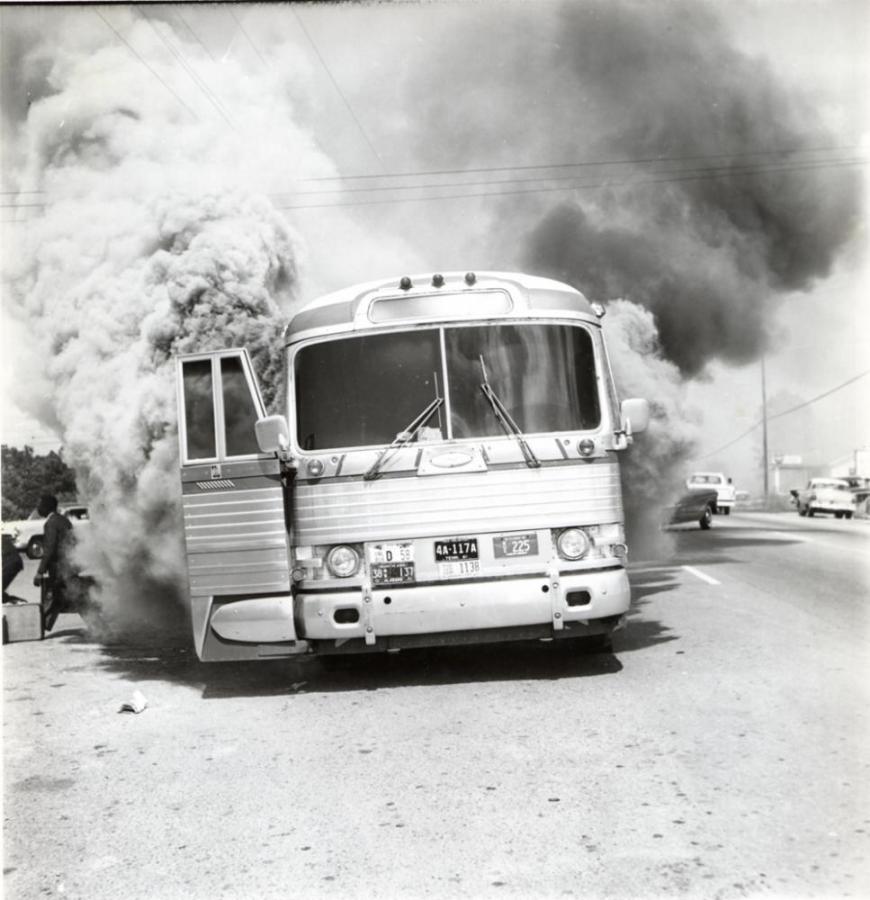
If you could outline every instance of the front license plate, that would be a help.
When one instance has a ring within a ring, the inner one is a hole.
[[[478,560],[462,560],[453,562],[442,562],[438,563],[438,572],[439,578],[443,579],[458,578],[480,574],[480,564]]]
[[[538,541],[536,532],[522,534],[504,535],[493,538],[494,554],[495,558],[520,557],[538,554]]]
[[[454,539],[435,541],[434,550],[435,561],[440,564],[442,563],[475,560],[479,559],[477,538],[467,538],[463,539]]]
[[[397,564],[375,564],[370,567],[371,580],[373,585],[382,585],[414,583],[415,579],[415,568],[413,563],[401,563]]]
[[[412,542],[402,542],[400,543],[388,543],[367,545],[368,561],[372,564],[382,564],[393,565],[401,563],[414,563],[414,548]]]

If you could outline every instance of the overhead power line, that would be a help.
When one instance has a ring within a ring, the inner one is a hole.
[[[788,415],[814,403],[844,388],[870,374],[870,368],[856,375],[844,382],[810,399],[781,412],[766,417],[768,422]],[[697,459],[702,460],[712,457],[734,445],[745,438],[763,424],[765,419],[761,419],[737,437],[713,451]]]
[[[216,94],[211,90],[206,82],[199,76],[188,62],[181,51],[174,47],[149,16],[143,10],[133,7],[137,15],[150,26],[150,28],[189,77],[197,88],[215,108],[219,114],[230,127],[235,128],[234,124],[229,117]]]
[[[711,180],[767,174],[787,174],[866,165],[869,160],[862,158],[810,162],[775,166],[713,167],[685,170],[674,169],[660,173],[665,177],[609,179],[575,182],[571,176],[538,177],[529,179],[505,179],[479,182],[435,183],[340,190],[334,189],[270,195],[273,200],[283,197],[320,196],[360,191],[385,193],[399,190],[436,191],[459,187],[478,187],[510,185],[536,185],[532,187],[519,187],[509,190],[479,191],[447,194],[429,193],[415,197],[374,197],[346,200],[337,197],[325,203],[276,203],[277,209],[294,210],[358,206],[480,198],[494,198],[528,194],[540,194],[604,188],[639,187],[652,185],[704,180]],[[24,209],[46,207],[46,203],[13,203],[0,203],[0,209]],[[555,181],[560,182],[557,186],[542,186]]]
[[[265,68],[269,68],[268,63],[233,10],[231,5],[227,7],[227,8],[230,15],[250,46],[258,57],[261,63]]]
[[[181,98],[158,73],[135,49],[123,36],[102,14],[99,10],[92,7],[94,14],[99,17],[106,26],[149,71],[184,108],[198,121],[199,118],[193,109],[186,103]]]
[[[476,167],[461,169],[427,170],[392,173],[326,176],[298,179],[297,184],[319,183],[326,181],[340,181],[442,176],[447,175],[467,175],[516,171],[523,172],[542,170],[631,165],[650,163],[666,164],[700,160],[730,159],[736,161],[743,158],[774,156],[792,156],[803,153],[830,153],[843,154],[859,149],[856,145],[841,147],[747,151],[740,153],[705,154],[676,156],[661,156],[642,158],[599,160],[595,161],[583,160],[572,162],[532,164],[528,165]],[[827,159],[796,159],[789,161],[787,165],[823,165],[842,162],[842,158],[831,157]],[[570,175],[541,175],[531,179],[505,179],[520,183],[541,180],[569,179],[575,176]],[[0,196],[8,195],[41,194],[43,190],[0,190]],[[377,190],[377,188],[327,188],[324,193],[343,191]],[[399,185],[391,186],[387,185],[380,189],[405,189],[415,186]],[[447,186],[442,182],[424,186],[438,187]],[[458,182],[454,184],[475,184],[475,182]],[[720,166],[724,171],[734,167]],[[745,167],[747,163],[739,163],[738,167]],[[862,157],[856,160],[863,163]],[[483,183],[499,183],[492,181]]]
[[[216,59],[195,30],[191,27],[181,13],[180,9],[174,9],[174,15],[182,24],[200,46],[213,63]]]
[[[322,176],[308,179],[304,181],[354,180],[472,174],[491,172],[520,171],[527,171],[539,169],[557,169],[622,165],[639,165],[655,163],[677,162],[710,159],[738,159],[744,157],[773,156],[787,156],[804,153],[843,153],[861,149],[861,145],[848,145],[837,147],[815,148],[795,148],[702,154],[611,159],[505,166],[493,166],[399,172],[394,173]]]
[[[447,188],[496,186],[510,184],[532,184],[573,181],[577,175],[543,175],[530,178],[491,179],[482,181],[434,182],[406,185],[390,185],[375,187],[341,187],[312,191],[300,191],[269,195],[274,198],[374,192],[423,190],[428,188],[442,190]],[[688,176],[694,174],[704,174],[712,177],[720,175],[739,175],[758,172],[802,170],[835,166],[864,164],[869,160],[862,158],[821,161],[810,161],[779,166],[756,167],[707,167],[692,169],[664,169],[652,174]],[[616,181],[610,177],[601,182],[596,182],[592,185],[609,184],[629,185],[633,183],[642,183],[640,179]],[[568,189],[585,186],[582,184],[568,185]]]
[[[577,183],[550,187],[517,188],[510,190],[474,192],[379,199],[365,199],[316,204],[299,204],[277,205],[278,209],[307,209],[390,204],[395,203],[481,198],[490,197],[494,198],[527,194],[537,194],[612,187],[630,187],[745,176],[769,173],[788,173],[866,165],[868,160],[861,160],[791,166],[745,168],[741,169],[701,170],[700,174],[683,175],[672,177],[631,180],[619,180],[609,179],[592,182]],[[417,188],[438,187],[431,185],[421,186]]]
[[[336,91],[343,102],[364,140],[382,168],[383,168],[383,160],[367,134],[344,93],[339,85],[301,18],[295,8],[291,6],[291,10],[296,20],[322,66],[326,72]]]

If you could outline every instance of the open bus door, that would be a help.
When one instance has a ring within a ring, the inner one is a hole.
[[[207,660],[249,659],[303,653],[305,644],[296,640],[290,580],[287,487],[277,455],[259,450],[254,426],[266,413],[247,350],[233,349],[179,357],[177,374],[183,517],[194,641],[200,658]]]

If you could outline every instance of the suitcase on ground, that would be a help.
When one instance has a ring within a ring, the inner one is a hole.
[[[2,636],[3,644],[22,641],[40,640],[44,637],[43,624],[43,611],[41,603],[25,602],[7,602],[2,604]]]

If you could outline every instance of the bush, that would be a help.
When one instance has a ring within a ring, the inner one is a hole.
[[[76,495],[75,473],[63,460],[61,454],[53,451],[44,456],[36,455],[28,445],[21,449],[2,445],[2,452],[2,517],[3,521],[26,518],[36,506],[41,495],[49,493],[59,497]]]

